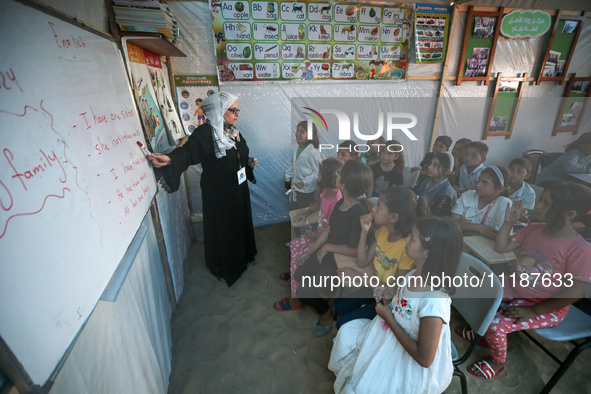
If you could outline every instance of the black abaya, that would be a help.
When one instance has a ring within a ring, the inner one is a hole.
[[[159,169],[172,192],[180,187],[180,176],[190,165],[201,164],[203,169],[200,182],[202,193],[205,254],[206,264],[212,274],[225,281],[230,286],[237,281],[257,253],[253,229],[249,190],[247,180],[238,185],[238,170],[243,166],[246,170],[246,176],[249,181],[256,183],[252,169],[248,164],[249,149],[242,135],[236,143],[236,149],[229,149],[223,158],[215,158],[211,126],[206,123],[196,129],[185,144],[168,155],[171,159],[170,164]]]

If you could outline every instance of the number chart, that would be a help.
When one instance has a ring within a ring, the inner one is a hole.
[[[314,81],[337,80],[349,81],[364,80],[405,80],[412,20],[412,6],[401,4],[389,5],[315,2],[311,1],[280,1],[210,0],[218,76],[221,83],[240,81]]]

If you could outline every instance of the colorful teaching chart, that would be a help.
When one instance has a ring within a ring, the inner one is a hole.
[[[445,56],[447,39],[447,29],[450,12],[450,6],[426,4],[415,4],[415,35],[416,57],[416,62],[421,64],[438,63],[442,62]]]
[[[389,5],[315,2],[311,1],[225,1],[210,0],[217,60],[219,82],[248,81],[346,80],[406,80],[406,75],[412,16],[412,6],[404,4]]]
[[[194,130],[205,122],[206,118],[205,114],[201,108],[202,101],[207,97],[219,91],[218,81],[216,76],[207,75],[205,76],[187,76],[179,75],[174,77],[177,97],[177,101],[179,105],[179,112],[184,131],[188,134],[192,134]]]

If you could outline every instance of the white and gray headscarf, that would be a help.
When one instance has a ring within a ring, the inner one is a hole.
[[[232,139],[239,138],[238,133],[238,129],[233,125],[227,124],[224,119],[224,114],[233,103],[237,101],[238,97],[226,92],[218,92],[204,99],[201,106],[207,117],[207,122],[212,126],[212,135],[214,143],[214,149],[216,157],[219,158],[226,156],[226,150],[235,148],[235,143]]]

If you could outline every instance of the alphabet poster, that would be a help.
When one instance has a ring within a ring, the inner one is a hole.
[[[336,3],[305,1],[282,1],[210,0],[219,83],[240,81],[311,81],[341,80],[349,82],[357,80],[382,80],[400,81],[406,79],[408,53],[412,23],[412,6],[404,4],[372,4]]]

